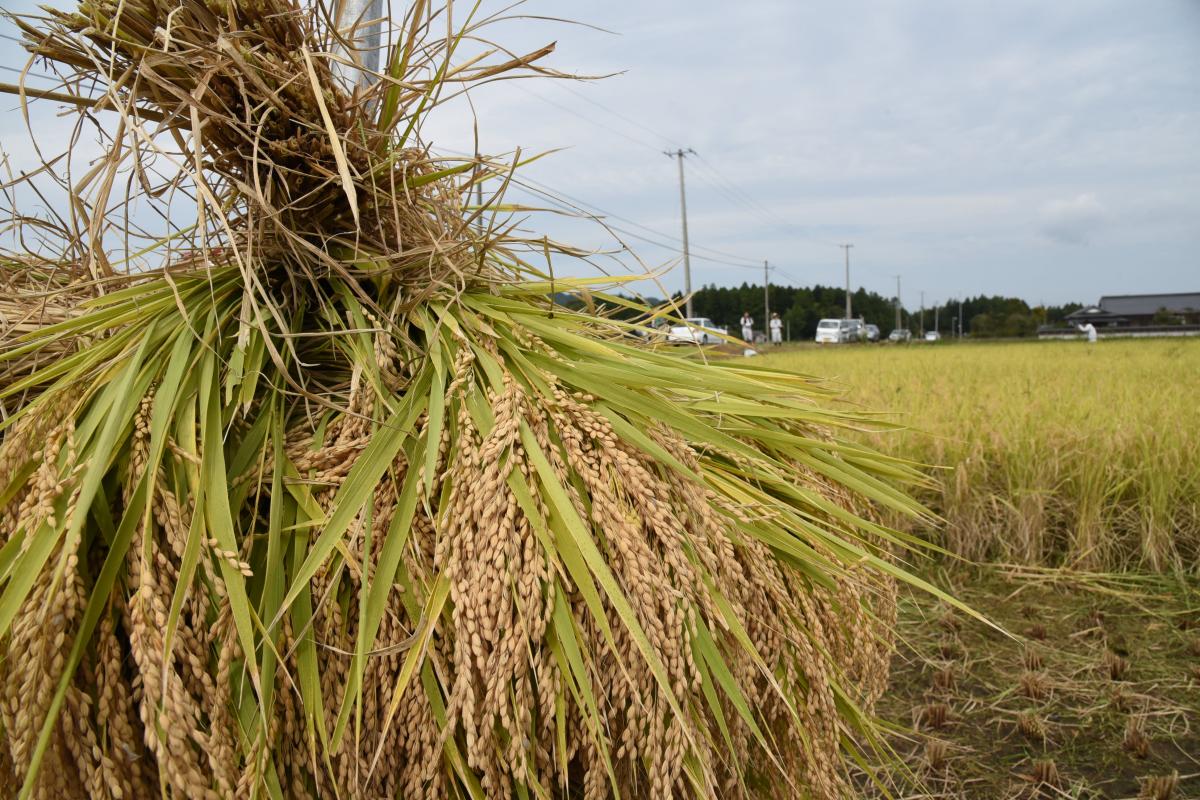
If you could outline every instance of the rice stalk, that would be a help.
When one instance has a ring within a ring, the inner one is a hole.
[[[285,0],[85,0],[76,10],[17,20],[33,53],[62,74],[71,99],[108,133],[109,151],[72,190],[79,213],[59,246],[97,290],[59,320],[5,336],[0,364],[52,352],[0,389],[16,402],[0,452],[1,781],[22,797],[842,797],[846,751],[875,738],[870,708],[885,686],[897,577],[890,552],[912,541],[878,524],[876,513],[924,514],[893,482],[916,479],[913,468],[849,441],[867,419],[827,407],[828,390],[807,378],[741,363],[703,363],[636,342],[643,325],[596,314],[593,304],[630,305],[594,280],[555,278],[532,260],[574,252],[523,232],[506,211],[501,187],[482,209],[468,200],[480,179],[502,187],[516,163],[436,160],[418,136],[421,120],[448,97],[480,82],[542,72],[549,47],[522,56],[482,46],[481,22],[420,1],[403,13],[382,73],[366,89],[344,87],[333,68],[345,50],[324,6],[309,10]],[[105,249],[105,236],[137,202],[177,218],[176,197],[191,199],[193,222],[146,246],[161,263],[134,271]],[[591,301],[574,311],[553,302],[565,290]],[[164,188],[143,167],[166,162],[173,170]]]

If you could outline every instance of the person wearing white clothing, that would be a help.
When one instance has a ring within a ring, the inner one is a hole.
[[[770,335],[770,339],[771,343],[777,345],[782,343],[783,323],[778,314],[773,312],[769,323]]]
[[[1095,343],[1098,338],[1098,334],[1096,328],[1091,322],[1087,322],[1086,324],[1077,326],[1081,332],[1085,333],[1089,343]]]
[[[742,339],[747,342],[753,343],[753,318],[748,314],[750,313],[744,311],[740,321],[742,333]]]

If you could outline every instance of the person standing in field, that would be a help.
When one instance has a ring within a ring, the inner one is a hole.
[[[1087,337],[1087,341],[1090,343],[1095,343],[1098,339],[1098,334],[1096,328],[1090,321],[1085,324],[1077,326],[1081,332],[1085,333]]]
[[[747,311],[744,311],[740,321],[743,340],[749,343],[753,343],[753,323],[754,321]]]
[[[783,322],[780,318],[777,312],[771,314],[769,325],[770,333],[770,342],[774,345],[778,345],[782,343]]]

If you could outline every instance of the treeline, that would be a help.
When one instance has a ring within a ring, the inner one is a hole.
[[[1064,317],[1082,306],[1074,303],[1058,306],[1031,306],[1019,298],[980,295],[962,300],[963,332],[976,338],[1034,336],[1039,325],[1061,323]],[[845,311],[845,292],[843,288],[826,286],[798,287],[771,285],[769,299],[771,311],[781,314],[793,340],[812,338],[821,318],[843,318]],[[764,300],[762,285],[744,284],[731,287],[705,286],[693,294],[693,313],[735,330],[743,311],[749,312],[759,330],[763,328]],[[937,306],[932,305],[924,310],[901,308],[902,326],[916,334],[936,329],[949,338],[955,330],[960,307],[956,300]],[[895,326],[895,299],[860,288],[851,295],[853,316],[877,325],[885,337]]]
[[[818,285],[811,287],[771,286],[769,300],[771,311],[780,314],[792,339],[813,338],[819,321],[824,318],[842,318],[845,313],[845,289]],[[697,316],[711,318],[716,324],[728,326],[731,331],[736,331],[743,311],[749,312],[755,321],[755,328],[761,330],[764,322],[764,297],[762,285],[743,284],[739,287],[706,286],[693,294],[693,313]],[[860,289],[851,294],[852,313],[880,326],[882,331],[890,331],[894,324],[895,315],[893,299]]]

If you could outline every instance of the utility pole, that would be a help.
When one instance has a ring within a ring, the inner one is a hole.
[[[674,152],[665,151],[666,156],[678,159],[679,180],[681,209],[685,291],[686,301],[686,317],[691,318],[693,314],[692,292],[688,235],[685,186],[683,160],[686,154],[694,154],[694,150],[690,148],[686,150],[678,149]]]
[[[764,315],[763,319],[765,340],[769,344],[771,339],[770,332],[769,287],[769,268],[768,261],[764,259]]]
[[[940,306],[935,305],[935,320],[934,331],[939,331],[939,318]]]
[[[958,302],[959,306],[958,325],[958,337],[960,340],[963,336],[964,323],[962,298],[960,298]]]
[[[896,275],[897,290],[895,308],[895,329],[900,329],[902,324],[901,301],[901,275]]]
[[[845,289],[846,293],[845,306],[845,319],[852,319],[851,297],[850,290],[849,255],[849,251],[854,245],[851,243],[837,245],[844,250],[845,256]]]
[[[920,293],[920,312],[919,335],[923,337],[925,332],[923,320],[924,306],[924,292],[923,289]]]

